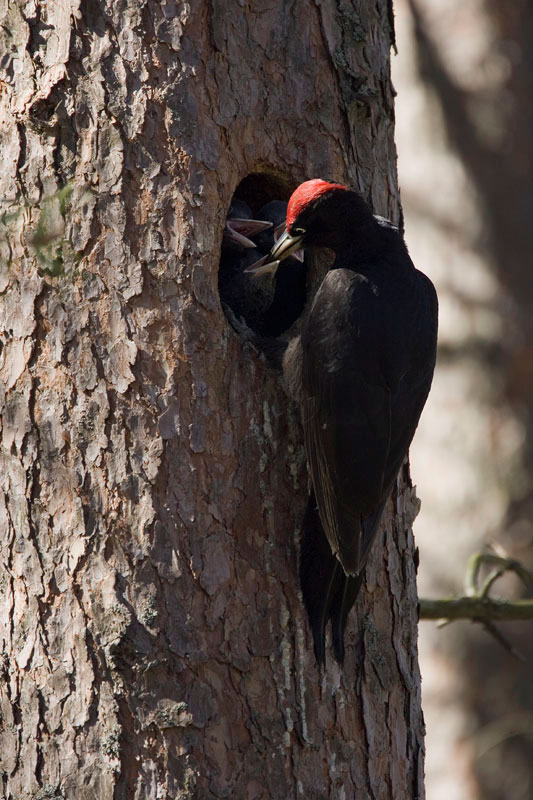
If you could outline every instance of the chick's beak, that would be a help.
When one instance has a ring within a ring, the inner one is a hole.
[[[250,275],[251,277],[256,278],[261,277],[267,274],[275,275],[279,265],[279,261],[274,261],[271,259],[266,263],[271,254],[267,254],[244,270],[243,272]]]
[[[300,249],[304,236],[292,236],[286,231],[278,240],[270,252],[269,257],[273,260],[281,261],[296,251]]]
[[[251,219],[229,218],[226,221],[223,234],[223,245],[235,247],[239,249],[253,248],[257,245],[249,237],[261,232],[272,227],[272,222]]]

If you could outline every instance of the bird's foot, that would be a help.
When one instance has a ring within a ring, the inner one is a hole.
[[[262,336],[250,328],[242,317],[238,317],[230,307],[223,303],[223,309],[231,325],[237,334],[249,344],[256,354],[264,356],[268,365],[273,368],[281,370],[282,366],[283,356],[287,347],[287,342],[273,337]]]
[[[259,336],[247,324],[243,317],[238,317],[232,309],[226,304],[222,303],[223,309],[232,327],[237,334],[251,345],[252,348],[257,354],[261,354],[261,349],[258,343]]]

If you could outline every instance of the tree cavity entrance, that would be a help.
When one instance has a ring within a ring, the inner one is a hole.
[[[257,172],[246,176],[237,187],[227,212],[222,243],[219,271],[219,293],[223,308],[232,322],[244,322],[249,329],[262,336],[277,337],[290,328],[302,313],[306,299],[306,261],[291,256],[282,262],[277,269],[256,276],[244,271],[267,255],[284,230],[287,201],[294,187],[288,181],[264,172]]]

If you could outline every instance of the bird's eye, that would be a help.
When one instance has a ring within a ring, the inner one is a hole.
[[[295,227],[297,228],[292,228],[291,233],[297,235],[304,235],[306,230],[300,227]]]

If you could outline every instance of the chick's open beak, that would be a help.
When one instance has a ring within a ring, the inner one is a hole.
[[[239,249],[253,248],[257,246],[249,237],[272,227],[272,222],[251,219],[229,218],[226,221],[223,236],[223,244]]]
[[[275,259],[275,261],[270,258],[270,254],[267,254],[244,270],[243,272],[254,278],[257,278],[269,273],[275,275],[279,265],[279,261]]]

